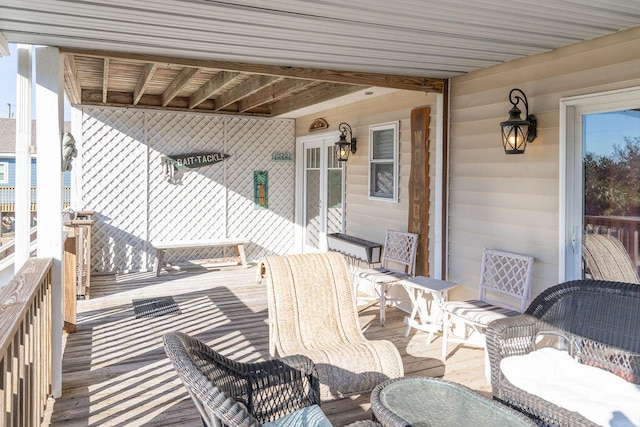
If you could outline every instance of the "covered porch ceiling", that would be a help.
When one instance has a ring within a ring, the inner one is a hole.
[[[333,1],[283,0],[265,2],[261,0],[214,1],[210,0],[112,1],[84,0],[0,0],[0,31],[9,42],[59,46],[64,54],[66,92],[72,104],[176,109],[263,116],[295,117],[315,106],[348,102],[369,92],[376,94],[398,89],[442,92],[446,78],[634,27],[640,24],[640,0],[542,0],[530,1],[508,0],[406,0],[391,2],[380,0]]]

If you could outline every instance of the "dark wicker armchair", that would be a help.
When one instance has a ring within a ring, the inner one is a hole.
[[[531,416],[543,425],[578,426],[592,426],[596,424],[576,412],[572,412],[516,387],[506,379],[500,368],[501,361],[506,357],[526,354],[535,350],[542,338],[555,337],[569,349],[571,354],[583,364],[597,367],[613,373],[632,383],[640,384],[640,285],[627,283],[592,280],[577,280],[555,286],[545,290],[534,300],[523,315],[494,321],[489,325],[486,337],[491,369],[491,380],[494,398]]]
[[[230,426],[257,426],[279,419],[300,409],[319,404],[319,383],[313,362],[304,356],[294,356],[257,363],[241,363],[233,361],[219,354],[201,342],[183,333],[173,332],[164,335],[164,349],[197,407],[206,426],[217,426],[221,423]]]

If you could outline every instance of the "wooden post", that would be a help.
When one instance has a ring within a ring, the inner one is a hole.
[[[37,165],[38,237],[38,257],[52,258],[51,278],[52,290],[51,354],[52,370],[52,394],[55,399],[62,395],[62,321],[63,317],[62,308],[63,295],[62,282],[62,255],[63,251],[62,198],[63,184],[61,167],[62,163],[61,140],[63,125],[63,61],[58,48],[40,46],[36,48],[36,113],[38,161]]]
[[[71,333],[76,332],[77,326],[76,313],[77,309],[76,282],[76,273],[77,269],[76,265],[77,259],[76,238],[74,234],[74,227],[67,227],[68,233],[64,246],[64,313],[63,328],[66,332]]]
[[[409,220],[408,231],[419,234],[416,260],[416,275],[429,276],[429,147],[429,136],[430,108],[426,107],[411,110],[411,169],[409,181]]]

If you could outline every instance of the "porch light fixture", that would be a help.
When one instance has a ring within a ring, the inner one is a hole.
[[[347,161],[350,153],[355,154],[356,150],[356,139],[353,135],[351,127],[346,123],[344,122],[339,124],[338,129],[341,133],[339,141],[335,143],[336,149],[337,161]],[[350,143],[347,139],[347,131],[350,137]]]
[[[509,100],[513,106],[509,112],[509,120],[500,123],[502,135],[503,146],[506,154],[522,154],[525,152],[526,144],[534,141],[537,135],[537,120],[535,116],[529,115],[527,98],[523,91],[517,88],[513,88],[509,94]],[[525,119],[521,119],[521,111],[517,106],[519,102],[523,102],[525,109]]]

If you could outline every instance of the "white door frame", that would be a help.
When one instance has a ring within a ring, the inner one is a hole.
[[[612,91],[565,98],[560,99],[560,153],[559,226],[559,282],[582,278],[582,267],[581,256],[583,217],[583,176],[582,163],[583,159],[582,130],[582,115],[601,113],[640,107],[640,87],[636,87]]]
[[[304,175],[305,167],[304,156],[305,152],[304,145],[310,143],[323,143],[328,140],[331,141],[338,141],[340,134],[339,130],[317,134],[309,135],[296,138],[296,173],[295,186],[296,192],[295,215],[295,251],[300,254],[303,250],[304,236],[304,212],[305,190],[304,185],[305,179]],[[345,198],[344,189],[344,171],[343,173],[343,187],[342,191],[343,209],[343,222],[344,220],[344,202]]]

